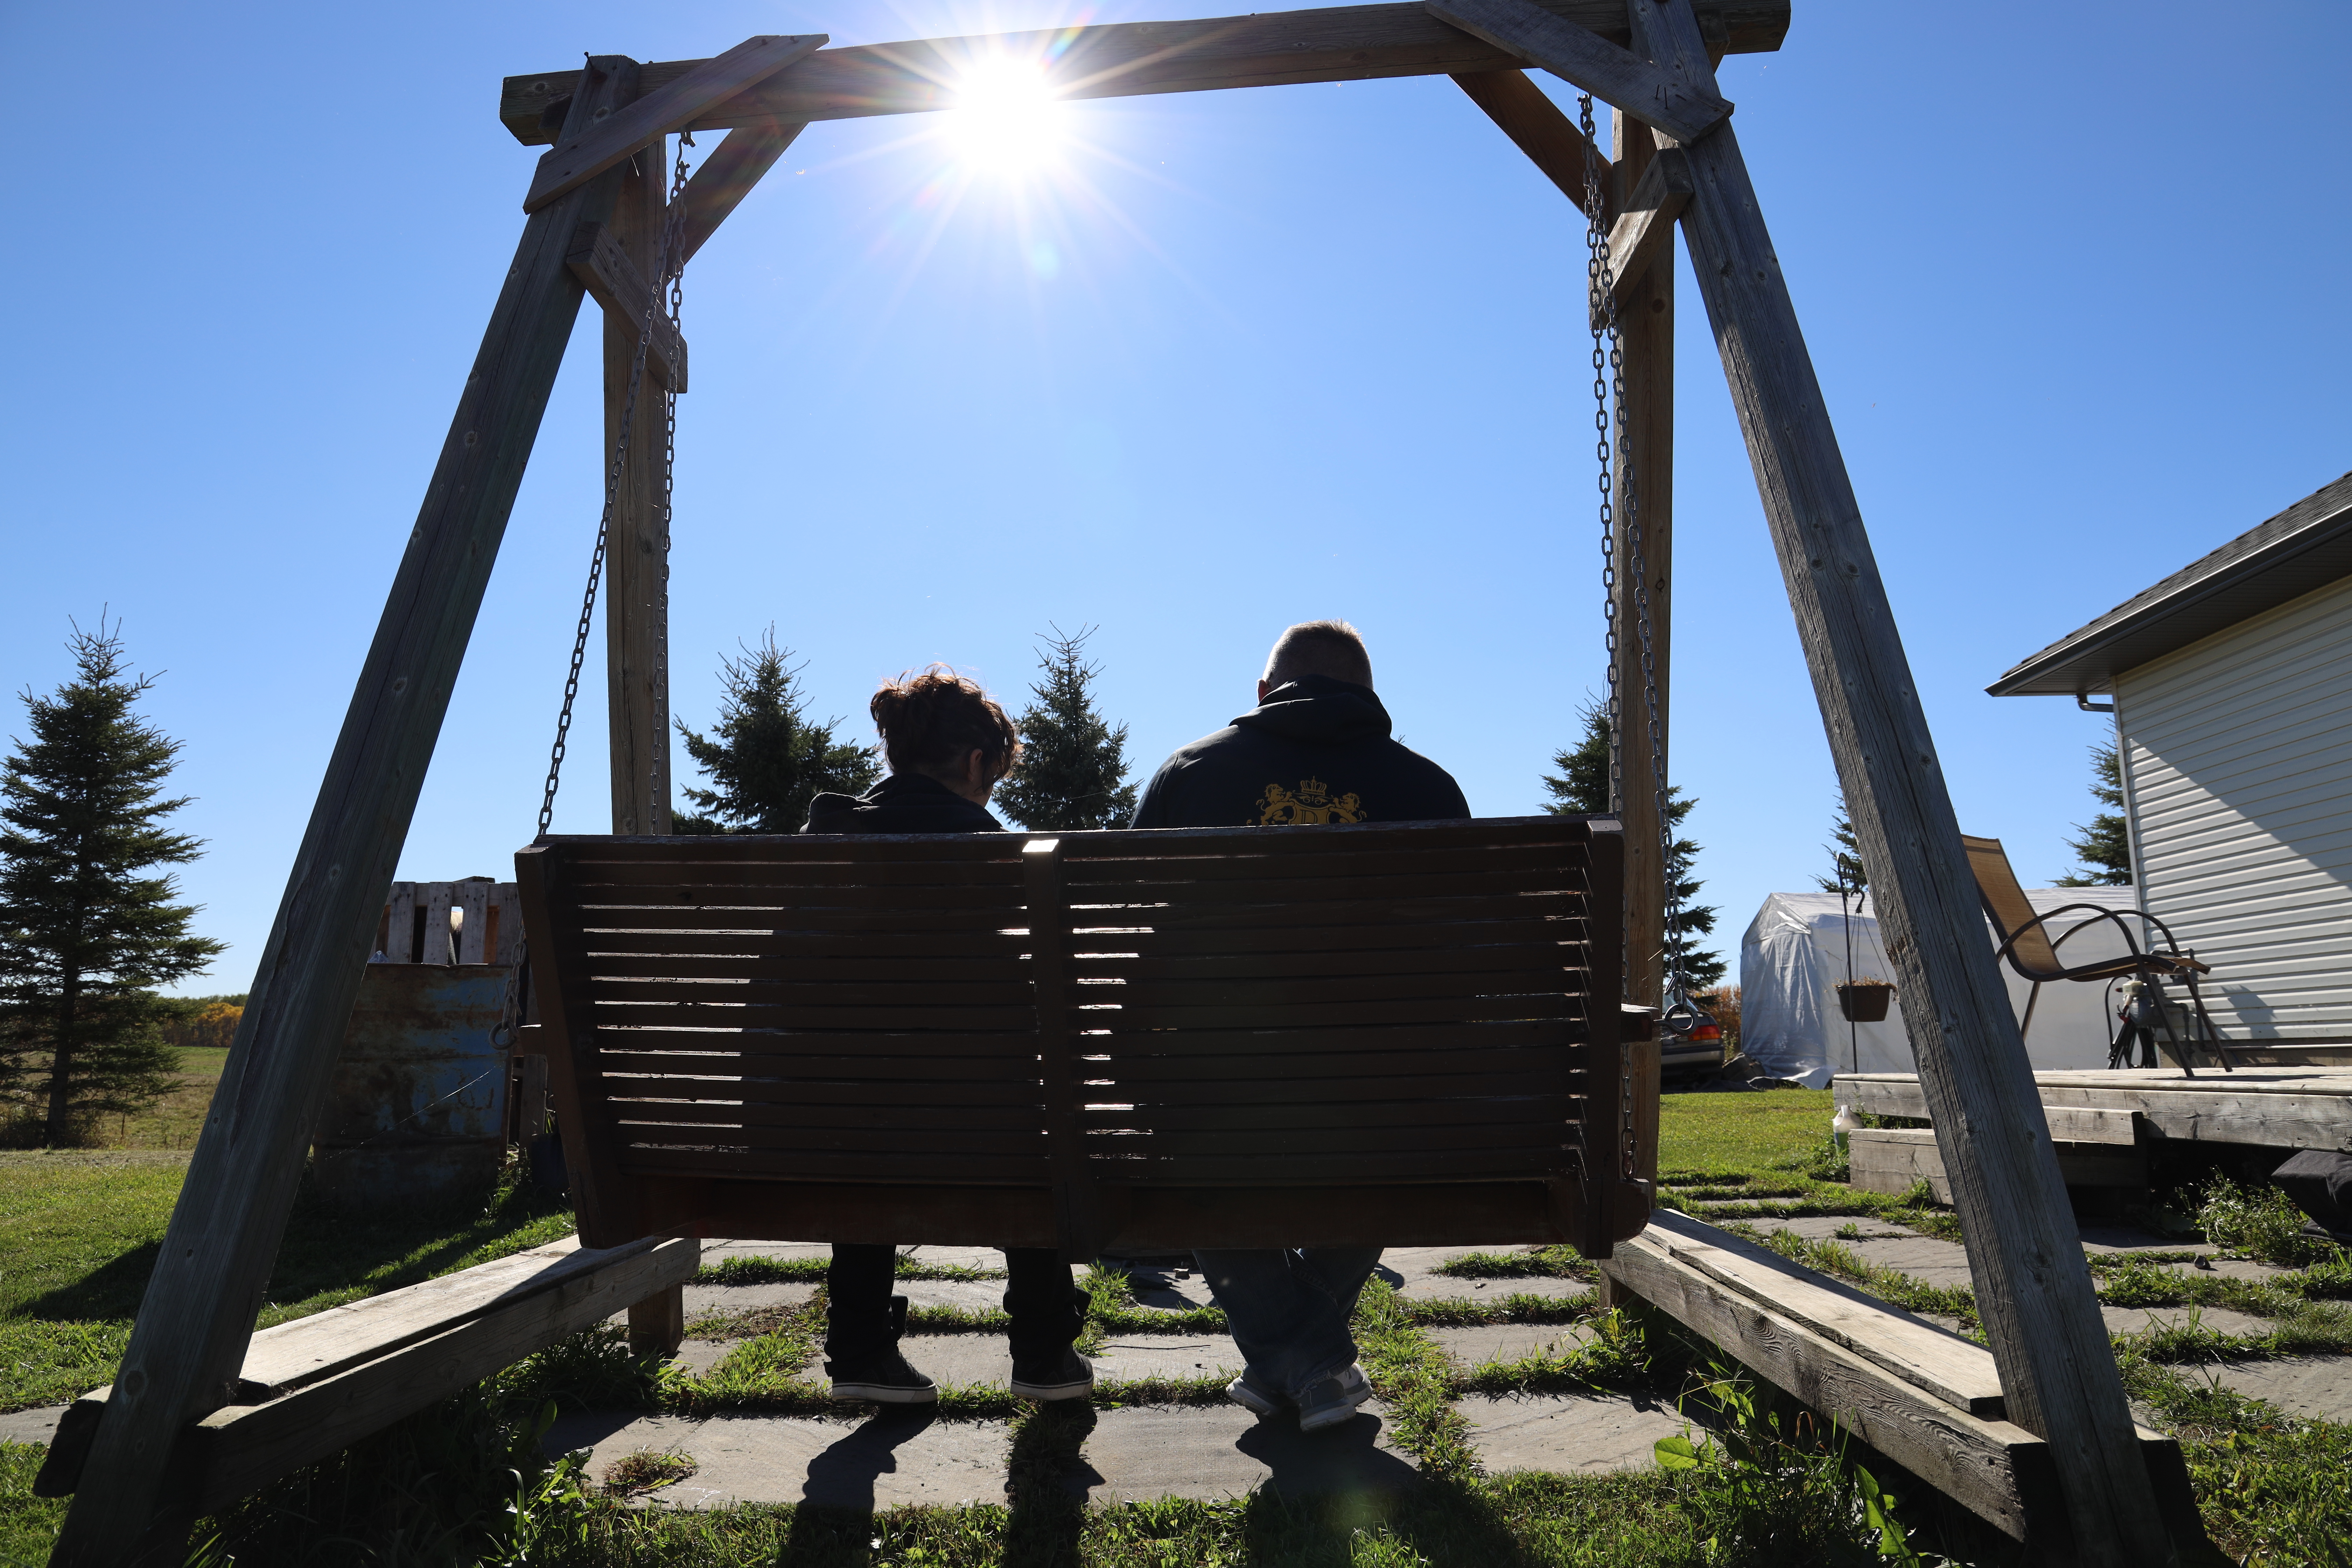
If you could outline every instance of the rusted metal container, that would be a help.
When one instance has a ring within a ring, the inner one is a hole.
[[[511,966],[374,963],[368,964],[346,1034],[331,1097],[313,1142],[313,1176],[321,1192],[345,1202],[427,1202],[489,1185],[501,1166],[505,1146],[510,1047],[496,1037],[504,1016]]]

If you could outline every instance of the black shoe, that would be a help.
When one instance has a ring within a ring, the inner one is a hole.
[[[1016,1397],[1040,1401],[1054,1401],[1082,1397],[1092,1390],[1094,1380],[1091,1363],[1073,1349],[1064,1349],[1056,1358],[1029,1363],[1015,1362],[1010,1389]]]
[[[831,1379],[831,1394],[835,1399],[870,1401],[884,1404],[908,1405],[935,1403],[940,1395],[934,1382],[913,1367],[895,1347],[853,1363],[826,1363],[826,1371]]]

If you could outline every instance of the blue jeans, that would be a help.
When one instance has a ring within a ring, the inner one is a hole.
[[[1357,1359],[1357,1347],[1348,1328],[1358,1297],[1382,1254],[1379,1247],[1290,1249],[1222,1249],[1195,1251],[1195,1260],[1226,1317],[1234,1341],[1256,1377],[1295,1399],[1318,1381],[1343,1370]]]

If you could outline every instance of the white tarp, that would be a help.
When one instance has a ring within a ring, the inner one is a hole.
[[[1897,999],[1884,1023],[1851,1025],[1840,1015],[1834,985],[1848,977],[1847,927],[1836,893],[1769,894],[1741,941],[1741,1049],[1769,1075],[1824,1088],[1835,1071],[1908,1072],[1916,1070]],[[2033,1068],[2083,1069],[2105,1067],[2111,1029],[2105,982],[2044,984],[2025,1037]],[[2085,913],[2054,919],[2044,927],[2054,941],[2087,920],[2097,923],[2058,950],[2070,966],[2126,952],[2125,940],[2111,921]],[[1896,980],[1885,954],[1874,898],[1851,918],[1853,978]],[[2037,913],[2085,903],[2126,912],[2137,910],[2137,889],[2105,887],[2027,890]],[[2016,1016],[2022,1018],[2031,985],[2005,963],[2001,966]],[[1997,945],[1987,923],[1988,949]]]

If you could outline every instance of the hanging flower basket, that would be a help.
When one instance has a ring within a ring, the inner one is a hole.
[[[1887,1016],[1890,1001],[1895,990],[1894,984],[1881,980],[1864,980],[1837,984],[1836,987],[1842,1013],[1846,1020],[1856,1023],[1884,1021]]]

